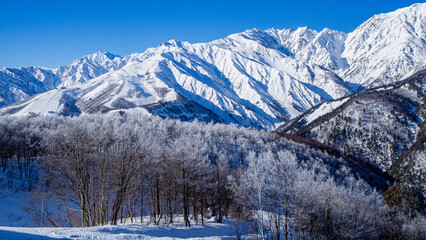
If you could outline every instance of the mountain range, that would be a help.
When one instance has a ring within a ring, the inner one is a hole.
[[[99,52],[79,58],[70,65],[51,69],[41,67],[3,68],[0,72],[0,114],[24,115],[29,114],[50,114],[73,115],[117,111],[132,111],[188,120],[196,118],[206,121],[233,123],[249,127],[272,129],[314,107],[323,102],[342,98],[360,91],[397,82],[426,67],[426,2],[399,9],[390,13],[375,15],[348,34],[326,28],[319,32],[306,27],[295,29],[253,29],[210,42],[193,44],[172,40],[166,42],[155,48],[150,48],[143,53],[136,53],[123,57],[107,52]]]

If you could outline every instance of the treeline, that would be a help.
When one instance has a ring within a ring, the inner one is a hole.
[[[25,123],[25,119],[21,119],[17,122],[15,118],[1,117],[0,122],[0,168],[3,173],[3,181],[5,182],[0,184],[1,187],[5,187],[9,189],[20,189],[24,188],[31,191],[35,185],[38,178],[36,159],[40,152],[41,148],[41,137],[40,132],[36,129],[39,124]]]
[[[245,129],[228,125],[184,122],[145,116],[112,114],[107,116],[85,116],[76,118],[52,117],[38,117],[20,118],[2,117],[0,122],[1,136],[1,155],[3,171],[8,171],[15,161],[37,163],[37,173],[29,186],[32,196],[26,207],[36,223],[48,226],[93,226],[118,223],[126,219],[143,221],[149,215],[149,223],[167,225],[182,217],[187,227],[197,224],[205,224],[205,219],[214,218],[219,223],[225,218],[232,218],[235,223],[235,234],[236,238],[260,237],[264,239],[377,239],[381,238],[420,239],[426,234],[424,227],[426,222],[422,214],[414,211],[406,214],[393,205],[386,205],[380,189],[390,183],[364,169],[347,164],[344,160],[290,141],[270,132]],[[22,166],[24,179],[28,167]]]

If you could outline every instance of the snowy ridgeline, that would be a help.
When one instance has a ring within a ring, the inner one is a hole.
[[[107,118],[102,115],[92,115],[72,118],[37,116],[22,118],[2,117],[0,123],[0,154],[4,174],[11,173],[10,179],[18,179],[22,168],[22,182],[4,183],[9,177],[2,178],[4,202],[13,197],[21,197],[17,204],[23,203],[27,215],[38,227],[42,221],[44,227],[80,227],[99,226],[91,229],[65,228],[46,229],[51,236],[68,237],[94,234],[142,234],[138,237],[180,237],[174,234],[187,234],[195,237],[200,232],[205,232],[205,237],[228,237],[228,231],[236,220],[240,227],[234,231],[234,236],[254,234],[264,238],[274,238],[279,235],[295,238],[311,237],[350,238],[386,238],[396,234],[413,239],[424,234],[421,224],[425,221],[422,215],[416,214],[417,209],[408,204],[395,208],[392,194],[385,192],[389,197],[382,198],[382,194],[390,184],[389,179],[374,167],[355,160],[348,161],[291,141],[270,132],[240,128],[230,125],[189,122],[121,113],[116,113]],[[135,219],[140,216],[145,216],[150,225],[128,225],[124,227],[108,226],[118,224],[125,219]],[[2,228],[3,233],[11,236],[17,231],[27,234],[35,234],[39,229],[15,228]],[[27,170],[23,164],[28,159],[30,166],[37,165],[37,175],[25,174]],[[7,208],[2,208],[2,214],[11,221],[20,221]],[[36,184],[25,184],[26,177],[36,176]],[[170,224],[170,228],[152,226]],[[183,226],[196,230],[179,230]],[[23,186],[20,191],[14,190],[15,186]],[[6,191],[18,193],[8,196]],[[395,228],[395,220],[401,227]]]

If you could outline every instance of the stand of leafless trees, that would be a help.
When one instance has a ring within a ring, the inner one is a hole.
[[[148,224],[169,225],[181,216],[187,227],[199,224],[204,226],[206,218],[214,218],[218,223],[229,217],[235,220],[235,236],[240,239],[249,237],[265,239],[378,239],[382,238],[421,239],[425,236],[425,219],[420,210],[412,212],[407,216],[383,201],[382,194],[390,183],[365,169],[348,164],[345,160],[288,140],[266,131],[244,129],[226,125],[183,122],[152,117],[125,115],[89,116],[74,118],[52,117],[35,117],[20,119],[2,117],[0,123],[0,153],[2,172],[10,171],[13,161],[16,171],[12,171],[11,181],[19,176],[28,180],[28,189],[33,195],[26,208],[37,223],[50,226],[81,226],[85,227],[120,223],[124,221],[142,221],[149,216]],[[383,182],[376,186],[368,181],[374,178],[374,183]],[[393,226],[397,222],[400,228]]]

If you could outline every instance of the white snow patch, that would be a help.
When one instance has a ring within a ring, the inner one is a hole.
[[[322,104],[316,109],[311,113],[306,115],[305,120],[307,121],[306,125],[310,124],[311,122],[324,115],[331,112],[335,109],[339,107],[346,102],[350,98],[345,98],[343,99],[334,101],[326,102]]]

